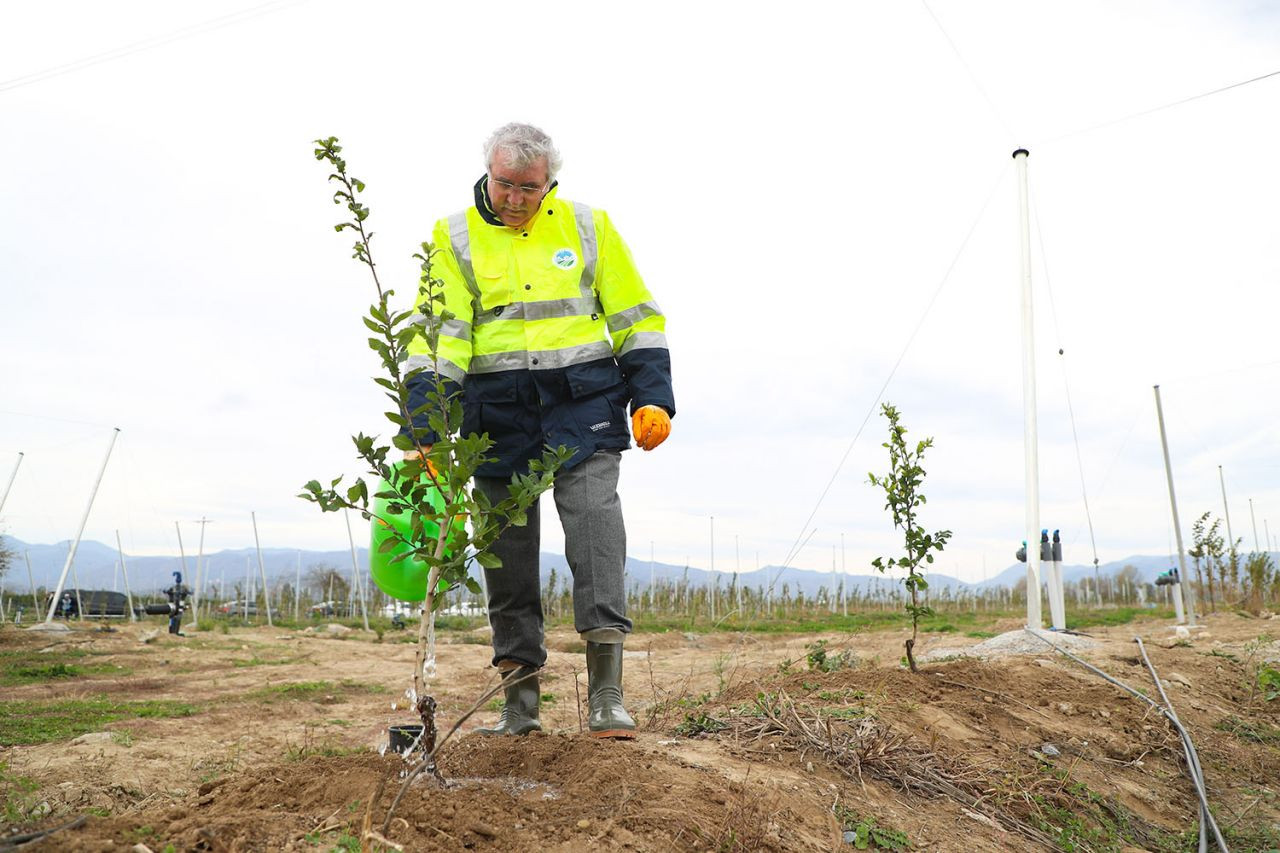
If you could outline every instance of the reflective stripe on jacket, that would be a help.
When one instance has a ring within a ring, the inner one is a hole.
[[[445,307],[456,316],[443,323],[439,340],[439,372],[451,387],[463,387],[463,432],[488,433],[495,444],[491,452],[499,460],[481,467],[481,476],[505,476],[520,471],[547,446],[577,448],[570,466],[601,449],[625,449],[631,445],[626,406],[660,405],[674,416],[675,410],[664,317],[635,268],[631,255],[605,212],[559,198],[554,185],[532,220],[519,230],[505,226],[488,208],[484,177],[476,186],[477,206],[437,222],[432,238],[437,249],[432,272],[444,282]],[[415,340],[410,349],[409,369],[433,367],[424,340]],[[415,406],[420,405],[435,379],[424,373],[411,382]]]

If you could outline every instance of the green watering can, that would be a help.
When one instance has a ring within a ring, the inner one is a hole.
[[[385,552],[380,550],[384,542],[393,538],[392,530],[407,537],[412,529],[409,511],[394,515],[388,512],[389,501],[383,498],[373,497],[371,509],[374,516],[371,521],[370,571],[375,584],[387,595],[403,601],[417,602],[425,599],[429,568],[426,564],[415,559],[394,561],[397,556],[411,550],[402,543]],[[430,505],[437,511],[443,511],[446,505],[445,500],[439,489],[433,486],[429,493]],[[433,538],[439,534],[439,525],[432,520],[423,519],[423,529],[428,536]],[[454,531],[465,532],[465,519],[459,518],[454,521]],[[377,485],[375,494],[393,488],[384,480]],[[404,466],[402,461],[392,464],[397,473]],[[445,556],[453,550],[450,542],[446,542]],[[382,519],[391,522],[389,527]]]

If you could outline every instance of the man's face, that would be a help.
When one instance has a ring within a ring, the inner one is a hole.
[[[491,204],[495,212],[505,225],[515,228],[525,225],[537,211],[549,187],[548,167],[545,157],[526,167],[518,168],[505,165],[500,156],[495,156],[490,164],[488,185]]]

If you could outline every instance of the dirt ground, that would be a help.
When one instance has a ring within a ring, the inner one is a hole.
[[[475,714],[441,753],[445,787],[423,776],[408,789],[381,841],[375,840],[407,764],[384,748],[389,724],[414,722],[403,697],[414,663],[407,636],[244,629],[139,641],[145,627],[78,628],[62,635],[4,627],[0,630],[0,652],[62,655],[72,649],[93,654],[91,673],[2,687],[4,702],[96,698],[174,700],[195,706],[189,716],[120,719],[75,739],[0,748],[0,792],[8,804],[0,821],[0,851],[12,836],[88,819],[19,848],[42,851],[171,850],[226,851],[357,850],[458,850],[855,850],[1193,850],[1196,802],[1175,731],[1158,713],[1051,650],[986,660],[950,656],[981,639],[954,634],[923,634],[919,651],[952,650],[914,675],[899,666],[904,631],[872,631],[850,635],[640,634],[628,639],[624,681],[627,701],[642,729],[632,742],[601,742],[582,733],[586,684],[581,642],[562,628],[548,636],[550,659],[542,679],[544,733],[521,738],[488,738],[468,732],[498,718],[492,706]],[[1127,683],[1156,695],[1132,637],[1141,635],[1199,752],[1211,803],[1235,850],[1271,850],[1280,838],[1280,699],[1269,701],[1252,685],[1258,661],[1280,657],[1280,645],[1258,637],[1280,635],[1280,623],[1225,613],[1208,618],[1206,630],[1178,643],[1168,622],[1149,621],[1086,632],[1100,642],[1081,656]],[[445,729],[494,681],[484,632],[442,632],[433,694]],[[822,639],[828,670],[810,665],[814,642]]]

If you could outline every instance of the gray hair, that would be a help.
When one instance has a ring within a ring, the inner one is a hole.
[[[513,122],[500,127],[491,134],[484,146],[485,168],[489,168],[496,154],[501,154],[504,164],[513,168],[523,168],[531,165],[541,158],[546,158],[549,180],[554,180],[562,165],[562,158],[549,136],[542,130],[529,124]]]

